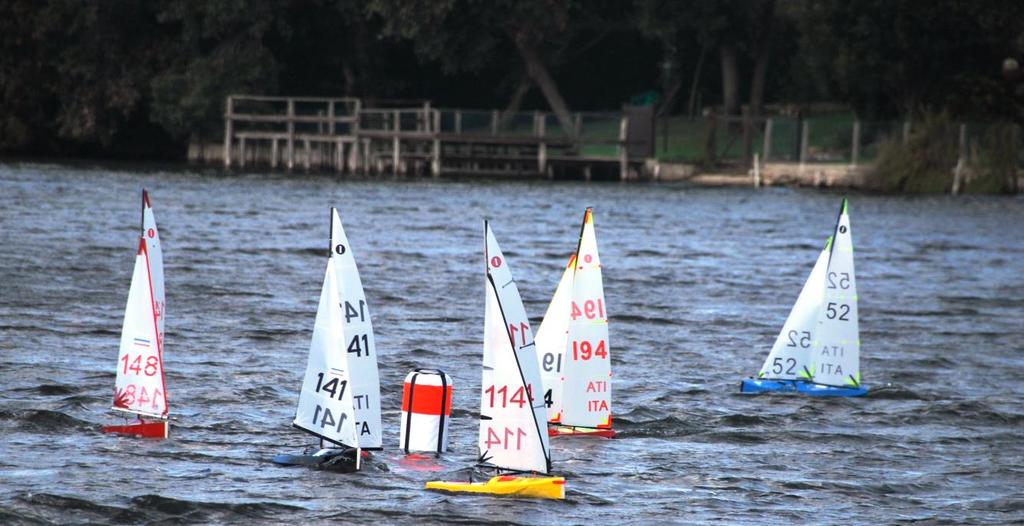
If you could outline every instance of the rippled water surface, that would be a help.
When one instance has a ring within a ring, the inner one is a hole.
[[[321,176],[224,175],[142,167],[80,167],[0,164],[0,522],[290,522],[331,521],[567,523],[725,522],[730,523],[1021,523],[1024,516],[1024,200],[1018,198],[850,196],[862,330],[862,372],[873,393],[862,400],[737,395],[738,380],[758,370],[833,224],[840,194],[794,189],[701,189],[664,185],[345,179]],[[451,449],[438,466],[447,472],[475,461],[483,315],[482,219],[490,217],[536,327],[576,240],[583,207],[594,206],[610,313],[616,440],[557,439],[552,442],[555,471],[568,478],[568,497],[562,502],[447,495],[422,491],[423,482],[441,476],[404,465],[397,447],[402,377],[414,367],[444,368],[456,381]],[[377,335],[387,446],[365,471],[349,475],[273,466],[273,454],[297,452],[313,441],[290,427],[322,280],[330,205],[338,206],[360,268]],[[169,441],[151,441],[103,435],[98,426],[120,421],[108,409],[139,220],[139,189],[149,188],[163,239],[167,293],[166,378],[174,420]]]

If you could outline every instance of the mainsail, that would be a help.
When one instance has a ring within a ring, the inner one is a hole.
[[[140,238],[123,323],[114,393],[113,409],[150,417],[166,418],[168,414],[167,396],[165,388],[161,341],[158,334],[157,313],[152,285],[150,261],[146,241]]]
[[[580,238],[576,254],[569,310],[569,319],[563,373],[563,392],[561,424],[567,426],[592,427],[611,427],[611,384],[610,351],[607,312],[604,295],[601,266],[596,239],[592,209],[586,208]]]
[[[341,308],[344,340],[343,348],[346,352],[354,411],[355,426],[360,448],[377,449],[382,447],[382,430],[379,377],[374,334],[369,310],[353,254],[336,209],[331,208],[331,261],[337,278],[335,282]]]
[[[549,442],[545,423],[545,406],[538,396],[542,387],[533,336],[518,289],[502,252],[485,220],[485,256],[486,264],[484,346],[481,403],[481,419],[478,443],[480,463],[507,470],[547,473],[550,467]]]
[[[161,353],[163,349],[165,318],[165,296],[163,262],[160,238],[148,192],[143,188],[142,195],[142,229],[140,235],[145,240],[149,257],[150,272],[154,301],[156,312],[159,337],[161,344]]]
[[[813,382],[836,387],[860,387],[859,352],[860,345],[858,321],[858,300],[854,270],[853,247],[847,201],[844,197],[831,243],[826,249],[830,253],[824,279],[824,297],[819,313],[817,330],[811,358]]]
[[[313,331],[306,371],[300,394],[294,426],[333,443],[354,448],[358,446],[353,409],[353,402],[348,360],[344,348],[343,318],[339,302],[334,264],[329,261],[327,265]]]
[[[547,407],[547,420],[556,423],[561,421],[562,404],[564,355],[568,336],[576,255],[575,252],[569,260],[535,337],[541,377],[545,390],[543,398]]]
[[[757,377],[765,379],[784,380],[810,379],[810,356],[812,344],[815,340],[818,319],[824,295],[826,266],[828,266],[830,237],[825,249],[821,251],[817,260],[778,336]]]

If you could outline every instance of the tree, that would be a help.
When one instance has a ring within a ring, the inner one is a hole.
[[[536,0],[441,0],[372,0],[368,8],[382,19],[384,34],[403,37],[414,42],[417,53],[425,59],[439,62],[446,71],[454,73],[478,70],[511,47],[519,58],[522,70],[540,90],[564,130],[573,133],[574,129],[568,106],[550,70],[548,56],[568,39],[572,38],[575,27],[569,21],[578,18],[586,18],[586,14],[577,1]]]
[[[48,151],[78,151],[83,145],[111,148],[126,123],[145,123],[147,80],[153,75],[154,57],[158,54],[160,36],[150,4],[120,0],[92,3],[52,0],[42,2],[16,0],[0,4],[0,91],[4,113],[0,121],[0,148]]]
[[[819,98],[849,101],[861,115],[887,117],[909,114],[922,108],[947,109],[956,117],[996,117],[1004,115],[1011,93],[997,68],[1010,50],[1024,18],[1024,4],[1011,0],[980,2],[968,0],[910,0],[899,2],[880,0],[806,0],[797,5],[796,13],[801,33],[801,62],[805,67],[793,75],[816,75],[820,77]]]
[[[183,0],[171,0],[162,4],[158,16],[161,24],[174,29],[174,37],[169,44],[167,62],[151,83],[153,101],[151,118],[176,138],[209,136],[219,131],[227,95],[240,92],[275,93],[279,66],[272,52],[265,43],[273,32],[286,33],[289,29],[282,21],[279,3],[273,0],[240,0],[230,3]]]

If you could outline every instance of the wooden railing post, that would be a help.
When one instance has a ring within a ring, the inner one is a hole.
[[[851,166],[857,166],[859,159],[861,125],[860,121],[856,121],[853,124],[852,139]]]
[[[287,168],[290,172],[294,167],[295,157],[294,141],[295,137],[295,123],[294,119],[295,115],[295,100],[290,98],[287,101]]]
[[[335,140],[335,157],[334,162],[336,171],[340,173],[343,171],[344,165],[344,142],[340,137]]]
[[[807,120],[802,120],[803,125],[801,132],[799,161],[802,169],[803,165],[806,163],[808,154],[808,146],[809,140],[810,122]]]
[[[333,100],[329,102],[328,109],[328,134],[333,136],[336,132],[335,121],[335,103]]]
[[[627,143],[629,120],[628,116],[623,116],[620,121],[619,140],[619,151],[620,177],[620,181],[626,181],[628,174],[628,152]]]
[[[399,174],[400,155],[400,140],[399,136],[400,120],[399,110],[393,111],[393,117],[395,126],[393,131],[392,140],[392,148],[393,174]]]
[[[225,132],[223,156],[223,160],[225,168],[230,168],[232,160],[231,157],[231,153],[233,137],[233,122],[232,118],[233,114],[233,99],[232,95],[227,97],[225,116]]]
[[[958,157],[957,162],[954,168],[954,178],[951,190],[951,195],[958,195],[963,185],[963,173],[967,158],[966,124],[961,123],[959,127],[958,142]]]
[[[435,110],[433,114],[434,126],[435,133],[434,134],[432,144],[431,173],[433,177],[439,177],[441,170],[441,162],[440,158],[441,152],[440,140],[437,134],[440,132],[441,114],[439,110]]]

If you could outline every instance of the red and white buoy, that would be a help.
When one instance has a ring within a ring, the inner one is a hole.
[[[451,378],[442,371],[434,369],[417,369],[406,376],[403,388],[400,436],[400,446],[405,453],[416,452],[430,452],[440,454],[447,450],[448,438],[448,429],[451,412],[453,388]]]

